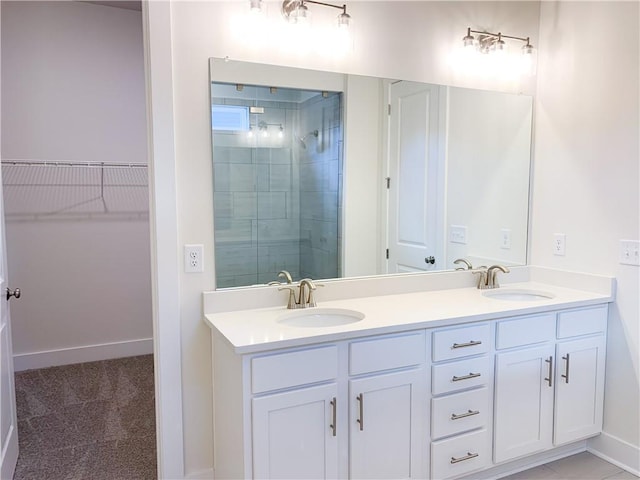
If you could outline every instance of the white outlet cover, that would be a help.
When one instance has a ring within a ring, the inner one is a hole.
[[[619,255],[619,263],[626,265],[640,266],[640,241],[628,240],[620,240]]]
[[[566,235],[562,233],[555,233],[554,236],[553,250],[553,254],[559,256],[564,256],[566,251]]]
[[[505,249],[511,249],[511,230],[509,229],[501,229],[500,234],[500,248]]]
[[[204,272],[203,248],[203,244],[184,244],[184,269],[185,273],[200,273]]]

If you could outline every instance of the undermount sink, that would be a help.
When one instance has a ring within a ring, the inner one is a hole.
[[[499,289],[485,291],[481,294],[487,297],[499,300],[516,301],[539,301],[553,299],[555,295],[548,292],[525,289],[509,289],[497,288]]]
[[[277,320],[277,322],[285,325],[297,327],[328,327],[339,326],[358,322],[366,317],[363,313],[353,310],[337,308],[325,308],[311,307],[309,308],[295,311],[281,315]]]

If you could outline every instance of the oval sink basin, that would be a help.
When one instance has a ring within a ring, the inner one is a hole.
[[[524,289],[505,289],[499,288],[494,290],[489,290],[482,293],[486,297],[500,300],[515,301],[538,301],[551,299],[556,296],[552,293],[540,291]]]
[[[354,310],[335,308],[325,308],[312,307],[305,309],[291,312],[283,315],[278,318],[277,322],[285,325],[299,327],[330,327],[344,325],[354,323],[362,320],[366,316],[362,313]]]

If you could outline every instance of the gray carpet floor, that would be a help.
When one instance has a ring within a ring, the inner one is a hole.
[[[19,444],[20,452],[13,480],[78,480],[82,479],[103,480],[156,479],[156,453],[153,362],[152,355],[133,357],[19,372],[15,376]]]

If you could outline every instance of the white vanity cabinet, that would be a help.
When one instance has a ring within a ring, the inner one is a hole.
[[[470,325],[433,331],[431,403],[431,470],[430,478],[439,479],[453,478],[491,466],[490,407],[493,372],[493,347],[491,339],[491,324],[487,323]]]
[[[224,478],[295,479],[314,478],[390,478],[405,479],[424,478],[424,463],[426,408],[426,332],[422,331],[372,337],[355,340],[248,355],[235,355],[223,339],[214,335],[215,461],[217,476]]]
[[[605,337],[608,307],[603,306],[536,315],[497,322],[496,331],[496,372],[495,376],[494,461],[498,463],[592,436],[600,432],[602,425],[602,408],[604,389]]]
[[[408,479],[423,478],[423,462],[426,404],[426,372],[425,367],[426,355],[425,332],[415,332],[410,334],[357,341],[349,343],[349,478],[368,479]]]

